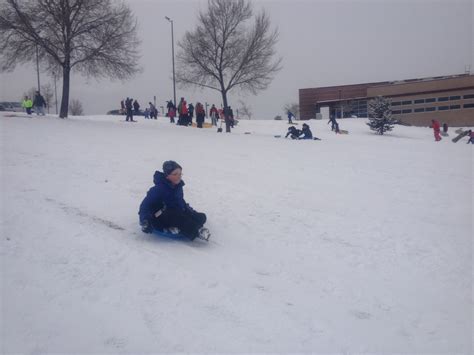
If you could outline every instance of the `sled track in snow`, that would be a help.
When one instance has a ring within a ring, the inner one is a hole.
[[[91,215],[75,207],[69,206],[63,203],[50,198],[46,198],[45,200],[51,203],[58,205],[62,210],[68,214],[71,214],[91,220],[92,222],[104,225],[115,230],[125,231],[126,229],[113,222],[96,216]]]

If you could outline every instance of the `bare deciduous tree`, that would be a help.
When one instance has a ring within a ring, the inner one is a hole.
[[[288,111],[291,112],[295,117],[295,118],[299,117],[299,104],[297,103],[287,103],[283,108],[284,112],[285,110],[285,115]]]
[[[33,87],[31,87],[28,91],[24,92],[22,97],[20,101],[23,100],[24,97],[27,96],[33,101],[34,98],[37,90],[37,88]]]
[[[53,88],[52,85],[48,83],[42,86],[41,87],[41,93],[45,100],[47,107],[48,111],[48,115],[50,112],[50,107],[53,102],[54,94]]]
[[[240,113],[241,117],[247,117],[250,121],[253,114],[253,113],[250,106],[245,103],[245,102],[241,100],[239,101],[239,105],[238,112]]]
[[[275,59],[275,46],[278,36],[277,30],[270,31],[270,17],[263,11],[254,17],[254,23],[249,26],[248,21],[253,17],[251,2],[244,0],[208,0],[208,8],[206,12],[200,12],[196,29],[192,32],[186,32],[183,39],[178,44],[180,49],[177,56],[178,61],[177,80],[181,86],[195,85],[212,89],[219,91],[222,96],[224,107],[228,106],[227,95],[231,89],[238,88],[255,93],[268,87],[274,76],[280,69],[281,58]]]
[[[70,73],[73,69],[83,74],[97,78],[104,77],[123,79],[130,77],[138,71],[137,61],[138,57],[137,49],[139,42],[136,35],[136,23],[130,8],[121,1],[101,0],[4,0],[0,2],[0,54],[2,61],[1,70],[12,70],[18,64],[36,60],[36,48],[43,66],[48,72],[62,70],[63,87],[60,114],[62,118],[67,117],[69,100]]]
[[[71,102],[69,109],[71,114],[77,116],[83,115],[83,108],[82,104],[79,100],[73,99]]]

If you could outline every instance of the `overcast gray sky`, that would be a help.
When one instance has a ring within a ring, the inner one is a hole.
[[[254,113],[253,118],[272,118],[278,114],[283,114],[282,107],[287,103],[298,102],[298,89],[305,88],[424,77],[465,73],[465,65],[471,65],[471,72],[474,72],[473,20],[474,16],[473,0],[252,0],[255,12],[264,9],[269,13],[273,26],[277,26],[280,34],[276,52],[283,58],[283,68],[276,76],[269,88],[256,96],[234,91],[230,92],[229,98],[231,106],[238,108],[240,99],[246,101]],[[140,63],[144,71],[132,80],[123,82],[118,81],[87,79],[73,74],[71,85],[71,98],[81,100],[87,114],[102,114],[109,110],[118,108],[120,100],[127,96],[137,98],[142,106],[156,96],[159,107],[172,97],[171,32],[169,23],[164,16],[174,19],[175,48],[185,32],[194,28],[198,11],[206,8],[207,0],[126,0],[137,16],[142,57]],[[36,85],[36,68],[32,65],[18,67],[13,73],[0,73],[0,101],[19,100],[23,93]],[[185,96],[189,102],[201,101],[220,105],[221,99],[219,92],[208,89],[182,90],[177,87],[177,98]],[[41,77],[42,84],[52,80],[43,73]]]

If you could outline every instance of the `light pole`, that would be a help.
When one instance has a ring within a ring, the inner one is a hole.
[[[55,91],[55,102],[56,114],[58,114],[58,110],[57,93],[57,75],[55,69],[53,72],[54,83]]]
[[[165,15],[165,19],[169,21],[171,24],[171,30],[172,48],[172,59],[173,77],[173,84],[174,100],[174,104],[176,107],[176,94],[175,75],[175,71],[174,52],[174,37],[173,24],[173,20],[166,16]]]
[[[341,120],[343,117],[343,110],[342,99],[341,90],[339,90],[339,98],[340,110]]]
[[[37,75],[37,80],[38,88],[38,92],[40,92],[40,81],[39,64],[39,57],[38,50],[38,46],[36,43],[36,59]]]

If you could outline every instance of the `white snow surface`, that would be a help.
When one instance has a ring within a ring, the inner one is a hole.
[[[286,134],[287,121],[241,120],[231,134],[170,124],[166,118],[129,123],[117,116],[59,117],[29,117],[21,113],[1,113],[1,343],[3,353],[295,353],[427,353],[472,354],[473,325],[473,229],[473,148],[465,139],[453,144],[454,129],[450,129],[450,137],[436,144],[430,128],[396,126],[392,132],[381,137],[371,132],[363,119],[339,120],[341,128],[351,131],[349,135],[334,135],[325,121],[310,120],[311,131],[323,141],[295,141],[273,136]],[[183,165],[185,198],[195,209],[207,213],[211,242],[178,240],[141,233],[138,223],[138,207],[152,183],[153,174],[169,158]]]

